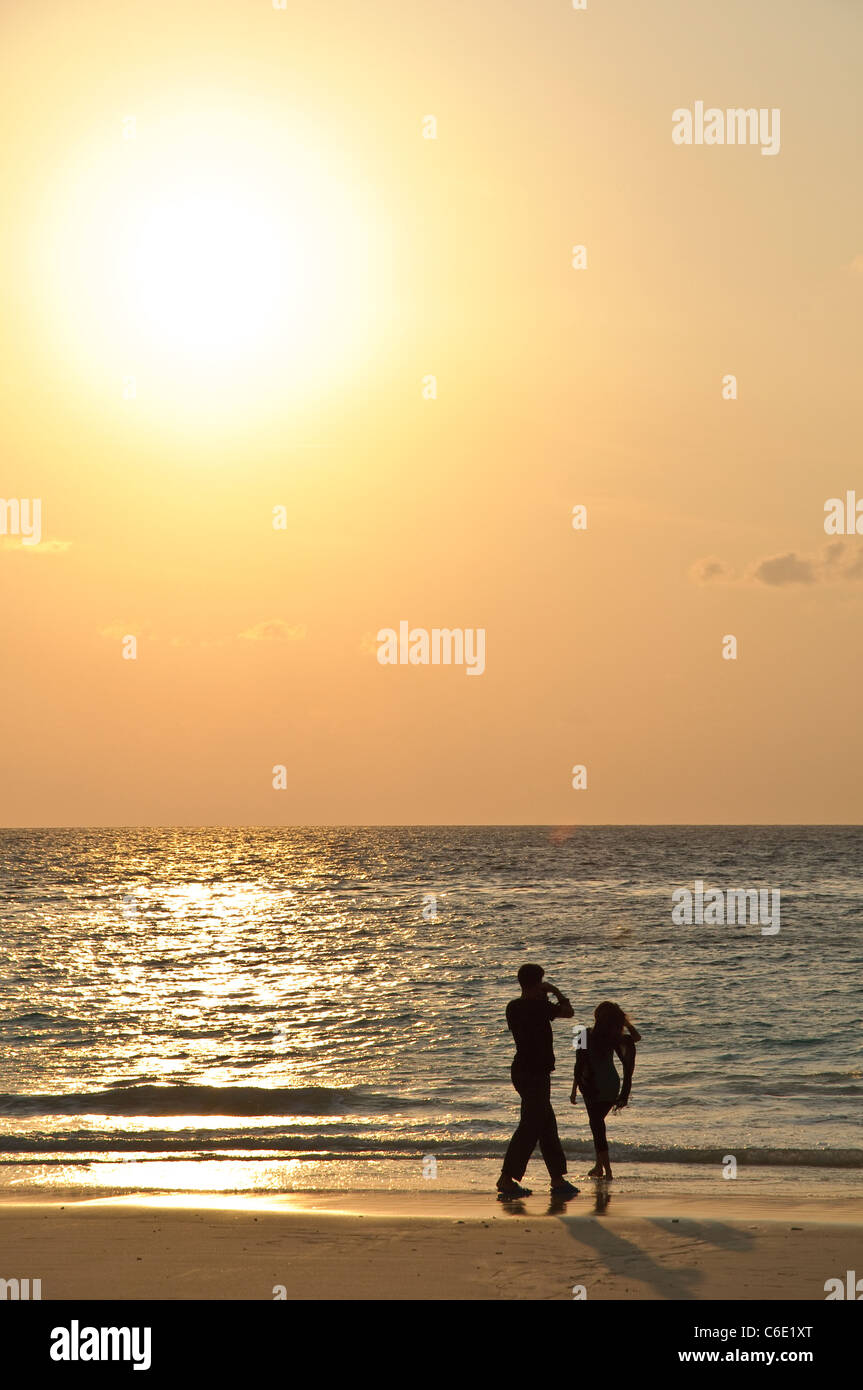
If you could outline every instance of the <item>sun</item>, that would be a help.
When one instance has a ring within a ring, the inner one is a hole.
[[[100,133],[59,176],[36,242],[41,301],[71,368],[81,377],[137,380],[139,397],[155,397],[176,410],[189,410],[199,398],[223,410],[249,408],[257,397],[325,389],[369,353],[385,246],[371,195],[328,148],[296,142],[271,120],[198,107],[136,120],[134,139]]]
[[[289,333],[306,336],[312,331],[320,289],[314,282],[320,263],[311,248],[302,245],[296,228],[288,229],[273,210],[257,204],[248,190],[236,185],[227,189],[206,186],[164,191],[136,211],[124,237],[117,268],[118,291],[129,326],[167,354],[178,352],[214,361],[234,360],[255,351],[256,344],[288,339]]]

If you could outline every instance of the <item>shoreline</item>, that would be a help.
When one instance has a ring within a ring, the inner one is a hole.
[[[350,1193],[343,1189],[272,1192],[178,1191],[149,1192],[70,1188],[46,1192],[42,1190],[0,1191],[0,1216],[9,1209],[32,1210],[47,1213],[63,1210],[194,1210],[277,1214],[281,1216],[310,1215],[409,1220],[488,1220],[492,1218],[564,1216],[572,1221],[600,1215],[604,1220],[670,1220],[786,1222],[863,1227],[863,1199],[845,1195],[802,1200],[756,1194],[674,1192],[639,1194],[615,1189],[615,1182],[579,1179],[579,1195],[566,1201],[555,1199],[541,1183],[532,1189],[532,1196],[503,1203],[491,1191],[365,1189]]]
[[[339,1193],[346,1197],[361,1193],[412,1196],[421,1203],[438,1195],[472,1194],[479,1203],[494,1199],[500,1157],[470,1158],[420,1157],[330,1155],[272,1156],[253,1154],[216,1155],[197,1152],[193,1155],[124,1156],[116,1158],[59,1156],[51,1161],[0,1161],[0,1197],[31,1194],[48,1201],[59,1194],[71,1200],[103,1196],[154,1196],[173,1193],[221,1193],[273,1198],[302,1194]],[[707,1205],[747,1199],[768,1204],[805,1205],[825,1201],[863,1206],[863,1168],[834,1165],[752,1165],[741,1163],[734,1178],[724,1178],[725,1164],[636,1162],[611,1150],[616,1176],[607,1189],[619,1207],[621,1199],[662,1199],[674,1212],[681,1199],[697,1198]],[[568,1177],[583,1193],[594,1192],[595,1182],[586,1175],[594,1155],[569,1156]],[[548,1178],[540,1158],[533,1158],[524,1179],[536,1198],[548,1189]]]

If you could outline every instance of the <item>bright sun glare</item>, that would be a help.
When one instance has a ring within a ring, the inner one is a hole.
[[[239,120],[230,113],[177,112],[158,121],[138,120],[134,139],[122,139],[121,126],[91,143],[57,181],[37,251],[43,304],[62,334],[61,348],[79,373],[102,378],[136,377],[143,400],[150,394],[176,407],[202,393],[242,409],[260,394],[327,388],[357,359],[367,356],[377,294],[376,277],[382,260],[380,236],[367,192],[344,170],[333,167],[332,153],[298,146],[270,121]]]
[[[315,263],[313,248],[297,245],[297,236],[278,235],[275,218],[234,196],[204,189],[144,207],[125,241],[121,279],[128,317],[168,352],[176,348],[216,357],[248,351],[266,334],[272,337],[281,327],[301,331],[315,315]]]

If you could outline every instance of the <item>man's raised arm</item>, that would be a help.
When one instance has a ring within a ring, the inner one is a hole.
[[[548,982],[543,982],[542,987],[548,995],[554,996],[554,1002],[556,1009],[556,1016],[563,1018],[570,1018],[574,1016],[574,1011],[568,999],[553,985]]]

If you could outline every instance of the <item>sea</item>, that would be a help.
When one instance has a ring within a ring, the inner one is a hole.
[[[594,1162],[585,1109],[568,1101],[577,1034],[605,998],[622,1004],[641,1033],[630,1105],[608,1121],[618,1191],[716,1191],[729,1182],[753,1194],[863,1196],[863,827],[435,826],[431,827],[0,829],[0,1186],[19,1192],[341,1192],[355,1189],[491,1191],[519,1110],[509,1073],[514,1047],[504,1016],[522,962],[536,962],[573,1003],[574,1019],[555,1021],[554,1104],[573,1179]],[[674,920],[678,890],[778,890],[778,931],[751,921]],[[525,1181],[548,1182],[537,1151]]]

